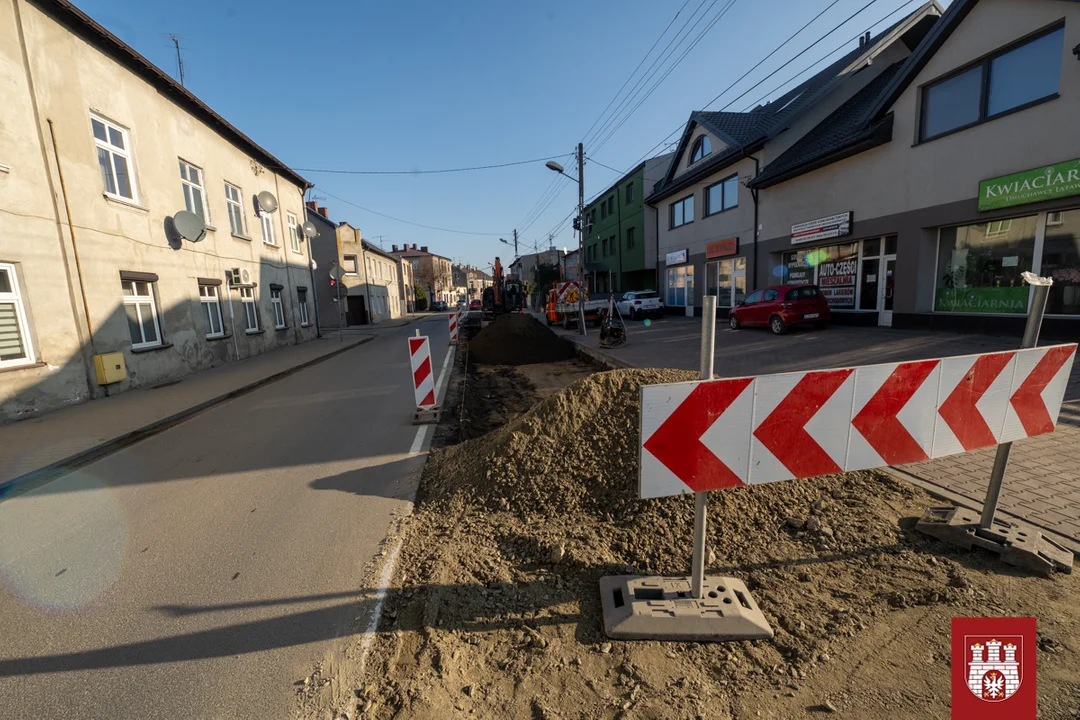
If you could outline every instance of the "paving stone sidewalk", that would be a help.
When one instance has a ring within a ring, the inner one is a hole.
[[[1018,340],[1012,338],[835,326],[823,332],[796,332],[779,337],[757,330],[732,331],[718,324],[715,369],[717,376],[738,376],[903,361],[1017,348]],[[1080,361],[1073,366],[1056,432],[1019,441],[1013,445],[998,508],[1032,524],[1062,535],[1080,545]],[[557,328],[557,332],[581,344],[591,353],[600,352],[622,366],[698,369],[701,319],[673,317],[654,322],[649,328],[635,322],[630,325],[630,341],[625,347],[600,351],[597,332],[591,329],[585,338]],[[976,509],[983,506],[996,449],[992,448],[904,466],[898,468],[927,484],[960,496]]]
[[[17,486],[29,475],[48,470],[59,464],[121,441],[132,434],[155,428],[240,392],[373,339],[376,333],[347,332],[342,342],[335,332],[320,339],[277,350],[193,374],[176,383],[130,391],[59,410],[35,418],[0,426],[0,496],[10,482],[18,477]]]

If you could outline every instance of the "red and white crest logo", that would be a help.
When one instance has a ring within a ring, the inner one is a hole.
[[[1035,720],[1036,646],[1036,620],[1032,618],[952,618],[952,719],[960,720]]]
[[[1000,702],[1014,695],[1020,687],[1023,680],[1023,636],[1012,636],[992,637],[965,635],[964,643],[968,650],[965,665],[965,676],[969,690],[977,697],[988,702]]]

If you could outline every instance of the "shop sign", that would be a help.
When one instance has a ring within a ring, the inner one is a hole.
[[[813,276],[814,268],[796,263],[789,263],[787,266],[787,276],[785,282],[791,285],[805,285],[813,283]]]
[[[706,258],[709,259],[734,255],[738,253],[738,237],[711,242],[706,245]]]
[[[665,264],[668,266],[682,264],[688,262],[688,250],[686,249],[679,250],[667,253],[665,257]]]
[[[794,244],[844,236],[851,234],[852,211],[851,211],[801,223],[791,226],[791,242]]]
[[[938,288],[935,300],[935,310],[941,312],[1000,313],[1026,314],[1029,292],[1026,286],[1011,287],[949,288]]]
[[[846,307],[855,307],[855,289],[857,278],[857,258],[849,258],[821,263],[818,267],[818,285],[821,292],[831,307],[841,308]]]
[[[1073,160],[983,181],[979,185],[978,209],[982,211],[1008,207],[1080,194],[1080,160]]]

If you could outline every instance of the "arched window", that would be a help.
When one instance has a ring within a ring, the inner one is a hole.
[[[693,147],[691,163],[696,162],[708,155],[711,151],[711,142],[707,136],[703,135],[696,140]]]

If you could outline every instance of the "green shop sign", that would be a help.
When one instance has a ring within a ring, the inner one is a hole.
[[[935,310],[941,312],[998,313],[1007,313],[1026,314],[1029,292],[1026,286],[1014,287],[950,288],[938,288],[935,302]]]
[[[979,182],[978,210],[982,211],[1003,208],[1080,194],[1080,160],[1073,160]]]

